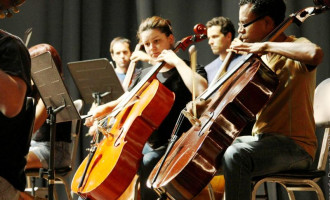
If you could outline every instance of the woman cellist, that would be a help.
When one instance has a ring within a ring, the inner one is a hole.
[[[207,87],[206,74],[205,70],[201,67],[197,67],[197,73],[192,71],[185,61],[181,59],[171,50],[174,45],[174,37],[170,21],[157,16],[153,16],[144,20],[139,27],[137,36],[141,43],[144,47],[145,51],[139,51],[132,53],[131,60],[135,62],[140,60],[152,64],[164,61],[166,63],[157,74],[156,78],[175,94],[175,101],[168,115],[155,132],[153,132],[143,150],[143,158],[141,162],[139,171],[141,192],[141,199],[155,199],[159,197],[153,190],[146,187],[146,181],[150,173],[154,166],[165,152],[171,132],[181,111],[191,99],[192,87],[192,82],[191,78],[193,73],[194,73],[196,84],[196,95],[200,95]],[[88,126],[92,126],[95,119],[106,114],[111,112],[113,108],[117,105],[120,100],[116,100],[100,106],[93,110],[91,118],[87,119],[85,124]],[[133,86],[148,72],[149,67],[141,72],[137,79],[133,82]],[[182,127],[182,131],[187,130],[190,126],[189,122],[186,122]]]

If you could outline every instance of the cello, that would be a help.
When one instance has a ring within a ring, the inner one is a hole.
[[[10,17],[12,16],[12,12],[14,13],[18,13],[19,11],[18,7],[22,5],[25,1],[26,0],[1,0],[0,3],[0,19],[2,19],[6,17]]]
[[[78,168],[72,181],[71,189],[82,197],[92,199],[117,199],[125,190],[137,172],[142,155],[142,149],[148,138],[155,129],[159,126],[170,110],[174,100],[174,94],[158,81],[155,77],[157,73],[166,62],[161,62],[152,67],[151,69],[133,89],[125,94],[122,101],[117,105],[111,113],[102,120],[98,127],[105,137],[100,143],[92,145],[89,155],[85,159]],[[185,50],[191,43],[201,41],[206,38],[204,31],[203,25],[197,25],[194,29],[196,34],[185,38],[176,44],[174,51],[181,49]],[[140,133],[142,128],[143,134]]]
[[[131,61],[127,69],[127,71],[124,79],[122,84],[124,91],[127,91],[132,81],[136,66],[136,62]],[[138,51],[143,49],[143,45],[139,44],[137,44],[134,51]]]
[[[174,145],[167,155],[162,158],[150,175],[147,184],[163,197],[167,197],[171,199],[192,199],[206,186],[219,169],[222,157],[227,148],[240,133],[249,121],[255,117],[257,113],[261,110],[276,90],[278,83],[277,75],[265,65],[257,55],[249,54],[237,65],[220,79],[203,94],[200,98],[205,99],[211,98],[211,103],[199,119],[200,123],[192,127],[188,132],[184,133]],[[325,11],[327,8],[323,6],[317,6],[304,9],[286,20],[263,40],[266,41],[274,41],[278,36],[282,32],[294,21],[300,24],[308,17]]]

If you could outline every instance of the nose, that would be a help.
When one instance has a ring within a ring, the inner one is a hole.
[[[156,49],[156,45],[153,43],[150,44],[150,49],[152,50]]]
[[[240,34],[244,32],[245,28],[241,25],[239,25],[238,28],[238,33]]]
[[[123,54],[122,52],[120,55],[121,58],[124,58],[125,56],[124,52]]]
[[[208,42],[209,45],[212,45],[213,44],[213,40],[210,38]]]

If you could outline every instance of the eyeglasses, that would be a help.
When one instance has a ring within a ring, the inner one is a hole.
[[[245,28],[259,20],[265,17],[265,15],[262,15],[258,17],[251,21],[247,23],[243,24],[239,22],[238,25],[239,28]]]

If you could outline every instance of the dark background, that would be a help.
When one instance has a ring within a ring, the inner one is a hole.
[[[194,25],[201,23],[205,24],[207,21],[216,16],[224,16],[229,17],[237,29],[238,15],[238,0],[127,0],[122,0],[118,1],[112,0],[55,0],[50,1],[40,0],[27,0],[24,5],[20,8],[21,12],[15,15],[11,18],[0,20],[0,28],[12,33],[23,38],[24,33],[26,29],[32,27],[33,32],[29,47],[42,43],[48,43],[56,48],[62,59],[65,76],[65,83],[73,100],[79,98],[79,94],[73,82],[66,65],[68,62],[100,58],[108,58],[110,61],[109,48],[109,43],[114,37],[121,36],[131,39],[133,46],[137,43],[136,34],[138,26],[142,19],[153,15],[157,15],[171,20],[175,36],[177,41],[189,35],[193,34],[193,29]],[[322,47],[325,54],[323,62],[317,69],[317,84],[330,76],[329,66],[330,62],[329,52],[330,54],[330,25],[328,21],[330,17],[329,11],[320,15],[311,17],[299,27],[293,24],[285,31],[289,35],[303,36]],[[197,44],[198,56],[198,62],[203,65],[207,64],[215,58],[206,41]],[[287,16],[300,10],[306,7],[314,5],[312,0],[287,0]],[[85,148],[91,139],[83,135],[88,131],[84,127],[81,139],[81,152],[77,155],[78,163],[86,156]],[[326,176],[321,182],[326,199],[329,199],[328,180]],[[297,195],[297,199],[315,199],[316,197],[311,193],[305,193],[302,195]],[[178,54],[183,58],[187,58],[187,52],[182,52]],[[282,195],[278,192],[278,199],[287,199],[286,195]]]

